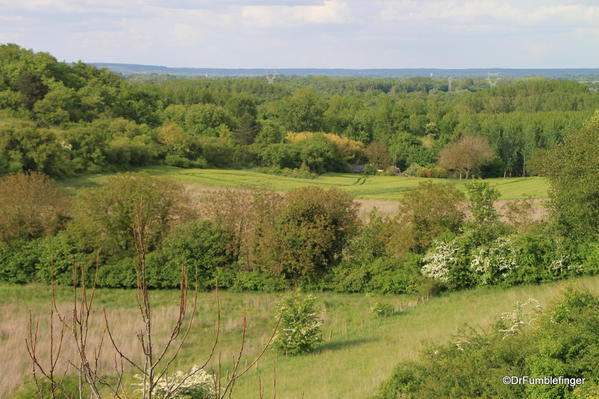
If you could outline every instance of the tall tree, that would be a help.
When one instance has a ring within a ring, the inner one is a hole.
[[[495,155],[488,143],[487,140],[480,136],[468,135],[462,137],[458,142],[448,145],[440,152],[439,165],[449,170],[454,170],[458,172],[461,178],[463,173],[467,179],[474,170],[484,163],[493,159]]]
[[[239,124],[238,128],[233,132],[238,142],[243,145],[248,145],[253,143],[256,137],[260,130],[260,126],[252,115],[248,113],[244,113],[239,120]]]
[[[295,132],[308,131],[321,131],[323,124],[323,118],[326,108],[326,104],[315,90],[311,88],[305,88],[297,90],[291,97],[285,98],[282,102],[279,110],[281,118],[288,129]]]

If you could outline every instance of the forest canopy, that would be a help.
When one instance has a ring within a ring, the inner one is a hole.
[[[165,164],[182,167],[203,167],[296,169],[318,174],[330,171],[348,171],[351,164],[372,164],[376,170],[394,166],[403,172],[428,176],[464,175],[481,177],[522,176],[539,170],[530,170],[529,164],[535,153],[562,143],[567,135],[583,126],[599,106],[599,96],[591,86],[571,81],[536,78],[506,80],[491,89],[482,78],[453,79],[451,89],[443,78],[282,77],[273,82],[261,77],[223,78],[126,77],[79,62],[71,64],[60,62],[48,53],[29,51],[14,44],[0,45],[0,174],[23,171],[38,171],[56,177],[92,172],[124,170],[150,164]],[[450,162],[456,153],[462,158],[470,158],[483,147],[485,156],[463,166]],[[477,145],[463,145],[475,138]]]

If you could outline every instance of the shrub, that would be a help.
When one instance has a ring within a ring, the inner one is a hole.
[[[106,261],[101,265],[98,271],[98,277],[97,286],[103,288],[133,288],[137,286],[135,270],[135,265],[138,260],[132,257],[127,257],[121,258],[115,257]]]
[[[395,230],[390,238],[397,246],[395,253],[400,254],[408,249],[421,253],[426,251],[437,237],[445,233],[454,233],[460,230],[465,217],[462,204],[464,196],[455,186],[447,184],[438,184],[428,181],[419,184],[418,188],[406,193],[399,202],[399,211],[396,219],[397,223]]]
[[[79,387],[79,382],[78,377],[69,375],[61,377],[57,377],[56,385],[53,392],[51,384],[46,378],[40,378],[38,382],[29,381],[22,385],[13,396],[10,397],[13,399],[31,399],[43,397],[45,398],[66,399],[70,399],[78,397],[83,393],[83,397],[89,397],[90,391],[84,383],[83,388],[83,392],[80,392]]]
[[[475,281],[475,277],[473,271],[469,268],[470,262],[469,251],[467,242],[458,238],[445,241],[437,241],[429,251],[425,255],[422,260],[423,265],[420,272],[426,277],[439,281],[447,285],[451,289],[455,289],[466,288],[474,285]]]
[[[479,181],[470,181],[465,184],[465,186],[467,193],[469,209],[475,224],[491,224],[496,222],[498,218],[498,214],[494,207],[494,203],[500,196],[500,192],[496,189],[492,188],[487,182]]]
[[[340,292],[371,292],[383,294],[398,294],[413,293],[417,291],[419,285],[418,260],[419,256],[413,256],[405,260],[386,258],[376,258],[371,260],[366,263],[354,264],[347,262],[343,262],[333,270],[332,282],[334,289]]]
[[[165,375],[157,381],[154,395],[161,397],[166,397],[174,399],[211,399],[215,398],[215,377],[210,374],[196,365],[186,372],[179,371],[171,376]],[[141,387],[144,384],[142,378]]]
[[[421,169],[423,169],[423,167],[416,163],[413,163],[409,165],[409,166],[403,173],[404,175],[414,177],[418,177]]]
[[[576,275],[582,274],[584,260],[579,253],[578,247],[569,241],[541,230],[514,236],[514,243],[517,248],[517,266],[507,277],[506,281],[510,284],[535,283],[554,280]]]
[[[62,228],[66,219],[68,205],[66,199],[52,179],[39,172],[31,172],[8,175],[0,178],[0,241],[6,242],[17,239],[30,239],[54,234]]]
[[[321,340],[321,320],[316,312],[315,303],[315,299],[312,295],[303,296],[297,292],[286,296],[282,299],[279,305],[278,316],[280,319],[279,329],[274,341],[274,347],[281,353],[288,355],[296,355],[311,352]]]
[[[448,176],[448,171],[445,169],[441,167],[436,166],[436,167],[431,168],[431,176],[429,177],[436,178],[447,178]]]
[[[280,143],[275,144],[271,144],[263,147],[258,153],[262,165],[267,167],[296,169],[300,167],[301,164],[300,153],[298,146]]]
[[[599,353],[599,341],[597,332],[599,331],[599,298],[587,292],[569,289],[541,321],[535,339],[535,352],[526,360],[532,376],[538,377],[545,376],[584,377],[588,382],[596,382],[599,377],[599,371],[597,367],[597,357]],[[573,387],[565,384],[559,385],[537,385],[527,385],[527,397],[534,398],[573,398]]]
[[[529,313],[521,305],[513,312],[502,315],[491,330],[484,332],[468,329],[459,333],[448,344],[427,347],[419,361],[402,363],[396,368],[391,379],[383,384],[376,398],[381,399],[404,398],[409,399],[448,398],[528,398],[533,399],[542,398],[569,399],[595,396],[581,396],[586,392],[591,392],[597,388],[595,382],[599,375],[596,365],[599,342],[597,335],[599,321],[596,316],[599,311],[599,298],[586,292],[570,291],[548,311],[540,314],[538,307]],[[503,376],[529,376],[533,378],[550,376],[577,377],[592,382],[576,388],[566,384],[505,384],[501,383]]]
[[[316,187],[305,187],[288,192],[282,201],[279,215],[274,226],[273,244],[271,245],[272,255],[265,253],[264,261],[270,263],[270,271],[283,276],[288,279],[298,279],[303,278],[309,280],[315,279],[325,274],[341,260],[342,251],[357,227],[357,205],[349,194],[337,189],[324,190]]]
[[[500,237],[493,242],[488,246],[479,247],[474,251],[470,265],[471,269],[477,273],[479,283],[483,285],[488,285],[497,284],[505,281],[506,277],[518,266],[517,262],[519,256],[518,249],[509,237]]]
[[[234,277],[234,281],[232,287],[233,291],[248,291],[271,292],[277,292],[286,290],[289,286],[287,281],[279,277],[274,276],[271,274],[259,271],[242,271],[237,272]]]
[[[71,234],[65,231],[58,234],[56,236],[44,238],[38,241],[38,258],[39,262],[36,267],[35,280],[50,283],[54,277],[55,283],[69,285],[73,283],[73,266],[84,267],[91,271],[88,276],[88,282],[91,282],[96,265],[96,258],[94,253],[88,253],[82,250],[80,245]]]
[[[583,261],[582,268],[585,274],[595,274],[599,273],[599,243],[595,242],[591,243],[586,243],[582,244],[581,249],[581,253],[583,256]]]
[[[191,281],[195,281],[196,275],[199,280],[200,287],[211,288],[215,285],[214,279],[217,268],[231,265],[236,260],[229,249],[232,238],[230,234],[208,221],[192,221],[180,226],[170,233],[160,244],[157,250],[151,253],[148,259],[148,282],[151,288],[177,288],[180,282],[181,267],[186,267]]]
[[[297,144],[300,151],[300,157],[302,164],[312,172],[320,174],[331,171],[340,172],[347,172],[348,166],[337,146],[322,134],[316,134]]]
[[[79,191],[76,199],[74,217],[69,229],[89,245],[92,250],[99,249],[107,256],[122,252],[129,256],[135,250],[131,228],[135,223],[138,211],[142,210],[141,226],[149,250],[155,248],[158,243],[181,219],[190,214],[189,204],[182,185],[169,180],[151,177],[144,174],[125,173],[109,177],[103,186]]]
[[[39,261],[39,240],[26,241],[24,240],[15,240],[8,244],[0,244],[0,281],[20,284],[24,284],[32,281],[35,275],[36,268]]]

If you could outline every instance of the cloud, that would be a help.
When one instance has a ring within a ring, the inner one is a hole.
[[[443,21],[451,23],[460,24],[472,22],[476,24],[483,20],[522,25],[541,24],[553,21],[561,25],[565,23],[573,23],[596,24],[599,19],[599,4],[581,0],[577,2],[563,0],[558,4],[547,4],[547,1],[531,0],[526,1],[504,0],[409,0],[383,0],[380,15],[383,20],[421,23],[428,21]]]
[[[194,9],[216,9],[226,7],[264,6],[317,6],[323,4],[323,0],[216,0],[147,0],[145,4],[157,7],[165,8]]]
[[[345,3],[340,0],[327,0],[319,5],[304,5],[282,6],[278,5],[262,6],[255,5],[251,6],[245,6],[242,8],[241,15],[246,23],[252,25],[261,27],[290,26],[296,26],[308,24],[324,24],[331,23],[335,24],[349,21],[349,17],[348,8]]]
[[[0,0],[0,41],[11,41],[39,51],[50,51],[60,59],[159,64],[173,66],[251,67],[256,66],[296,67],[321,66],[366,67],[400,67],[557,66],[591,66],[599,64],[599,53],[588,50],[598,45],[599,0]]]

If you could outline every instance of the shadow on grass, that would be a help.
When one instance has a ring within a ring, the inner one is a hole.
[[[337,340],[326,342],[319,346],[315,351],[315,353],[320,353],[328,351],[333,351],[342,349],[366,343],[378,341],[378,338],[359,338],[355,339],[342,340],[340,341]]]

